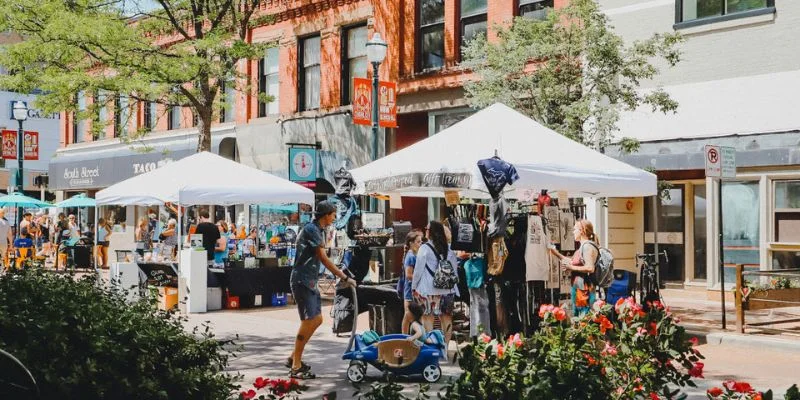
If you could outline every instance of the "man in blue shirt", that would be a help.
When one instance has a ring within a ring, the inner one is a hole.
[[[301,321],[300,327],[296,337],[294,351],[285,366],[291,368],[290,377],[298,379],[312,379],[316,376],[310,371],[310,367],[302,362],[302,356],[305,346],[318,327],[322,324],[321,307],[321,297],[317,286],[319,275],[320,265],[324,265],[330,272],[339,278],[346,286],[355,287],[356,283],[337,267],[327,256],[325,248],[325,229],[334,222],[336,215],[336,207],[328,201],[323,201],[317,204],[314,221],[305,225],[297,238],[296,247],[296,260],[290,278],[293,297],[296,303]]]

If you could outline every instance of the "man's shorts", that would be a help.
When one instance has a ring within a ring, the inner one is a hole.
[[[320,292],[315,289],[311,289],[307,286],[300,284],[292,284],[291,287],[294,300],[296,302],[299,316],[301,320],[309,320],[321,315],[321,301]]]

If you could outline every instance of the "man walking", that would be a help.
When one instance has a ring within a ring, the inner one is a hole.
[[[215,224],[211,222],[209,211],[204,209],[199,212],[200,222],[195,230],[195,234],[201,234],[203,238],[203,246],[207,253],[207,259],[209,266],[213,266],[215,248],[221,236],[218,228]],[[219,285],[217,277],[213,271],[209,270],[207,272],[207,283],[208,287],[218,287]]]
[[[0,261],[4,268],[7,264],[8,248],[9,244],[13,242],[13,239],[10,222],[5,218],[5,209],[0,207]]]
[[[327,256],[325,246],[325,229],[333,223],[336,213],[336,207],[328,201],[323,201],[317,204],[314,221],[305,225],[298,236],[296,244],[296,261],[290,277],[292,293],[297,306],[301,322],[295,342],[294,351],[285,365],[290,368],[290,377],[298,379],[311,379],[316,378],[309,366],[302,362],[302,357],[305,346],[318,327],[322,324],[320,293],[317,286],[320,264],[324,265],[331,273],[340,278],[343,283],[352,288],[357,284],[338,268],[334,264]]]

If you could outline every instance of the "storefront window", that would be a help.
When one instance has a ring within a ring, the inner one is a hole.
[[[706,193],[706,185],[694,185],[694,279],[707,279],[707,262],[706,258],[707,254],[707,216]]]
[[[660,197],[657,228],[659,232],[684,232],[683,197],[683,185],[676,185],[676,187],[667,190],[667,195]],[[645,232],[654,232],[652,208],[652,201],[646,199],[645,204]]]
[[[790,181],[776,181],[774,188],[775,207],[774,216],[775,236],[773,241],[784,243],[800,243],[800,181],[796,180]]]
[[[722,187],[723,257],[724,263],[730,265],[742,264],[752,266],[759,266],[759,242],[760,238],[759,221],[759,209],[760,205],[759,182],[723,182]],[[733,278],[733,269],[729,267],[726,271],[726,282]]]

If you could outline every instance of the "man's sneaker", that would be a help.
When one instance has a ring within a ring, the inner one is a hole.
[[[291,378],[302,380],[311,379],[315,379],[317,375],[313,374],[310,370],[307,370],[303,371],[301,366],[301,368],[297,370],[294,370],[294,369],[290,371],[289,376]]]
[[[301,366],[298,370],[305,371],[306,371],[310,370],[310,366],[304,362],[302,360],[301,362]],[[285,367],[290,369],[292,368],[293,360],[289,357],[284,365]]]

